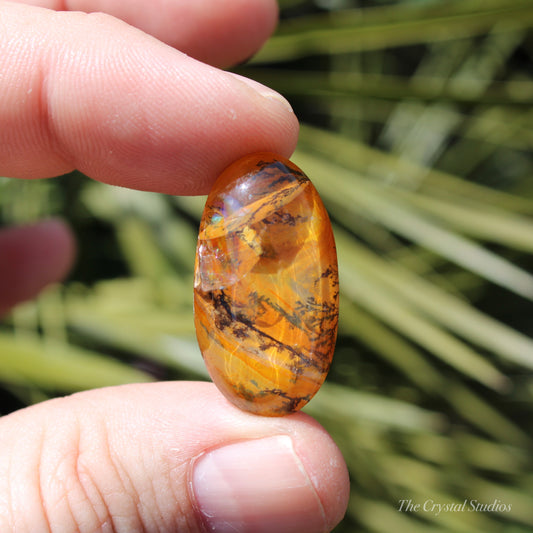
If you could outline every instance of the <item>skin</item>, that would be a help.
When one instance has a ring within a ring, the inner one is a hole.
[[[206,194],[216,177],[228,164],[250,152],[272,151],[288,157],[295,148],[298,122],[282,97],[263,87],[215,68],[239,62],[253,54],[273,31],[278,12],[274,0],[160,0],[153,2],[108,0],[42,1],[0,4],[0,175],[28,179],[53,177],[77,168],[94,179],[119,186],[181,195]],[[349,489],[347,470],[339,451],[324,429],[304,413],[273,419],[243,413],[228,403],[212,384],[182,382],[132,385],[90,391],[36,405],[0,419],[0,531],[201,531],[205,526],[195,465],[210,450],[266,437],[289,436],[298,464],[324,512],[316,531],[330,531],[345,513]],[[75,242],[70,230],[60,221],[47,221],[30,226],[0,230],[0,315],[66,275],[75,257]],[[287,516],[284,523],[298,523],[305,493],[288,492],[293,516]],[[254,503],[254,516],[241,522],[239,531],[254,531],[253,520],[265,520],[261,512],[273,514],[259,500]],[[283,470],[276,482],[283,483]]]

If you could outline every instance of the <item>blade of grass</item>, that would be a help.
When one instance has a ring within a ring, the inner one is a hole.
[[[325,198],[349,209],[356,209],[401,235],[447,258],[457,264],[523,297],[533,300],[533,276],[501,257],[487,250],[473,242],[441,227],[415,210],[410,209],[407,205],[384,188],[380,188],[357,175],[321,158],[300,151],[294,159],[303,168],[308,168]]]
[[[405,434],[404,439],[409,450],[414,456],[437,465],[457,467],[462,468],[463,464],[475,469],[485,470],[515,475],[521,474],[527,466],[528,460],[526,453],[521,448],[505,445],[467,433],[464,429],[459,429],[449,433],[449,435],[425,434]]]
[[[528,368],[533,368],[533,339],[526,336],[483,313],[467,303],[449,294],[397,264],[388,262],[374,254],[368,249],[358,244],[341,230],[336,228],[336,238],[350,262],[352,269],[363,270],[367,276],[372,275],[385,290],[397,295],[457,334],[501,357]]]
[[[427,431],[439,431],[443,425],[443,417],[439,414],[424,409],[395,399],[390,399],[379,395],[356,391],[348,387],[331,383],[325,383],[310,403],[305,406],[305,411],[311,414],[327,413],[343,420],[348,424],[352,421],[367,422],[378,426],[410,432]]]
[[[475,380],[495,390],[504,390],[509,387],[507,378],[473,350],[456,338],[415,312],[411,307],[395,297],[374,280],[355,270],[358,262],[343,257],[342,249],[339,245],[339,274],[344,294],[353,301],[358,303],[390,326],[424,347],[449,365]]]
[[[467,235],[486,241],[499,243],[505,246],[512,247],[528,252],[533,252],[533,220],[525,217],[493,208],[484,208],[478,205],[470,205],[459,200],[454,202],[435,198],[422,194],[396,192],[419,209],[430,214],[450,227]]]
[[[416,385],[431,394],[445,390],[445,381],[439,372],[430,364],[419,350],[371,315],[365,312],[346,298],[341,289],[340,310],[340,332],[348,332],[369,347],[408,377]]]
[[[532,439],[523,429],[519,427],[499,412],[466,386],[457,381],[449,383],[448,400],[454,406],[456,410],[463,418],[481,429],[488,435],[495,438],[501,442],[521,447],[529,448],[532,444]]]
[[[278,62],[292,60],[315,54],[340,54],[408,45],[469,37],[475,36],[488,30],[509,32],[529,26],[533,23],[533,9],[529,1],[515,1],[511,3],[495,2],[485,2],[483,6],[477,5],[477,10],[470,11],[466,10],[475,4],[468,2],[441,3],[437,8],[447,7],[442,12],[432,15],[433,5],[428,11],[412,9],[408,12],[400,7],[375,12],[362,10],[342,11],[333,16],[312,19],[302,22],[298,28],[288,23],[286,29],[282,24],[278,32],[252,60],[254,64]],[[369,24],[368,16],[376,16]]]
[[[469,182],[456,176],[423,166],[405,159],[398,155],[391,154],[348,138],[342,135],[302,124],[300,131],[299,145],[301,149],[323,155],[342,166],[356,171],[387,184],[394,184],[411,190],[415,189],[428,195],[467,199],[483,205],[489,205],[519,213],[533,214],[533,198],[526,196],[516,196],[504,191],[500,191],[475,183]]]
[[[92,388],[136,382],[147,382],[153,379],[145,373],[117,361],[96,353],[70,345],[50,341],[46,343],[38,342],[29,338],[16,338],[5,333],[0,333],[0,352],[2,356],[2,363],[0,367],[0,380],[15,384],[25,385],[32,383],[41,388],[49,390],[59,390],[70,392]]]
[[[337,71],[322,72],[314,70],[309,71],[281,69],[260,69],[241,67],[236,72],[273,88],[287,96],[312,96],[330,99],[341,98],[359,99],[363,98],[382,99],[397,101],[408,100],[416,100],[422,103],[445,102],[460,104],[477,104],[487,106],[508,106],[529,108],[533,102],[533,83],[526,81],[495,82],[480,95],[477,88],[473,88],[471,82],[466,80],[457,82],[452,85],[446,84],[446,80],[420,76],[413,78],[381,74],[377,75]]]

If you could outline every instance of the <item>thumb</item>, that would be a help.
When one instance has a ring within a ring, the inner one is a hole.
[[[210,383],[177,382],[126,386],[97,390],[43,403],[0,419],[0,531],[30,532],[55,530],[70,531],[165,532],[169,531],[312,532],[330,531],[341,518],[347,505],[348,483],[346,467],[338,449],[323,429],[309,417],[301,413],[281,418],[269,419],[242,412],[229,404]]]

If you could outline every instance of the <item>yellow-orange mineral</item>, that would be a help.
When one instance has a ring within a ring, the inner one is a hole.
[[[226,397],[242,409],[266,416],[281,416],[298,410],[310,400],[324,381],[331,363],[336,337],[338,317],[338,269],[333,234],[327,213],[315,188],[302,171],[287,159],[270,153],[259,153],[243,158],[226,169],[216,182],[207,200],[200,227],[196,259],[194,288],[195,324],[199,346],[212,379]]]

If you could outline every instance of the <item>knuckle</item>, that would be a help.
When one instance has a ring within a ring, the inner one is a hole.
[[[67,399],[50,400],[46,406],[31,408],[26,414],[20,413],[10,428],[17,428],[4,438],[0,430],[0,532],[84,532],[198,531],[197,518],[175,479],[183,479],[182,464],[178,473],[174,472],[175,463],[170,463],[149,446],[149,439],[135,438],[126,439],[123,431],[118,432],[107,418],[107,411],[93,412],[87,417],[87,407],[75,413]]]
[[[64,531],[94,532],[99,531],[115,531],[113,519],[104,494],[102,493],[96,471],[91,467],[93,460],[91,450],[83,445],[82,425],[74,418],[55,430],[45,431],[39,450],[37,482],[43,513],[49,530],[54,531],[56,527]]]

